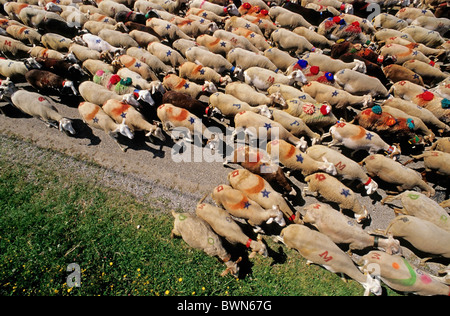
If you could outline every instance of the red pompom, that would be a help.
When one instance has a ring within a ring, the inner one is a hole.
[[[311,74],[316,75],[319,73],[319,67],[317,66],[311,66],[310,69]]]
[[[422,93],[417,96],[425,101],[429,101],[433,100],[434,96],[434,94],[433,93],[429,91],[426,91]]]
[[[260,14],[265,16],[268,15],[269,12],[267,11],[269,10],[263,9],[260,11]]]
[[[242,5],[244,9],[248,9],[247,10],[251,8],[251,4],[247,2]]]
[[[338,23],[341,21],[340,17],[336,16],[333,17],[333,22]]]
[[[321,106],[320,111],[322,114],[323,115],[327,115],[330,113],[331,107],[329,105],[325,105],[325,104]]]

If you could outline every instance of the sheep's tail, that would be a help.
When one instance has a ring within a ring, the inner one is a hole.
[[[206,198],[208,195],[208,193],[206,193],[200,200],[198,203],[199,204],[203,203],[203,202]]]
[[[401,193],[397,195],[388,195],[383,199],[381,200],[381,204],[389,203],[400,198],[401,197],[403,193]]]

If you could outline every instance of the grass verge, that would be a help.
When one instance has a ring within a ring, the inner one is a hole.
[[[316,296],[335,295],[339,296],[362,295],[364,290],[359,284],[351,280],[347,283],[342,282],[339,277],[317,266],[307,266],[304,259],[296,252],[265,238],[271,252],[271,257],[247,259],[246,275],[239,279],[229,276],[219,277],[224,265],[200,251],[188,247],[182,239],[170,239],[173,219],[169,212],[154,209],[124,192],[100,186],[93,181],[79,177],[73,178],[70,171],[54,171],[44,163],[35,165],[24,161],[12,161],[0,155],[0,296],[25,295],[61,295],[80,296],[103,295],[116,296],[133,295],[258,296],[280,296],[293,295]],[[70,287],[72,270],[67,271],[67,266],[74,263],[79,267],[80,287]]]

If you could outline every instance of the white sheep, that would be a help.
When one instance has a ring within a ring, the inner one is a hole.
[[[32,46],[33,44],[38,45],[40,42],[41,38],[41,34],[36,30],[33,28],[20,25],[11,25],[6,28],[6,32],[13,37],[18,40],[24,41],[28,41]]]
[[[268,94],[267,95],[263,93],[256,91],[256,89],[248,84],[240,81],[234,81],[236,82],[228,83],[225,87],[225,93],[232,95],[241,100],[247,103],[252,106],[266,105],[269,106],[278,106],[285,107],[285,100],[280,92],[276,92]]]
[[[111,46],[124,48],[126,49],[130,47],[138,47],[139,45],[129,34],[123,33],[115,30],[103,29],[98,34],[99,37],[109,43]]]
[[[203,94],[208,94],[217,92],[216,86],[211,82],[205,81],[203,85],[198,84],[192,81],[187,80],[180,77],[174,74],[169,74],[164,77],[162,82],[164,86],[167,90],[172,90],[189,94],[191,97],[196,98]]]
[[[306,78],[300,70],[296,70],[287,76],[283,74],[277,73],[273,71],[259,67],[250,67],[244,71],[244,79],[245,83],[251,85],[260,90],[267,91],[267,89],[274,84],[279,83],[287,85],[293,85],[298,82],[304,85],[307,81]]]
[[[164,63],[157,57],[148,51],[142,48],[136,47],[130,47],[126,52],[126,54],[135,58],[146,64],[157,74],[161,74],[165,75],[171,72],[175,73],[174,68],[169,66]]]
[[[306,152],[309,156],[316,160],[320,160],[324,157],[330,162],[334,164],[338,176],[344,179],[353,180],[358,180],[363,184],[367,194],[370,195],[374,193],[378,188],[378,184],[371,178],[367,174],[361,166],[357,163],[351,159],[342,154],[338,151],[323,145],[314,145],[307,148]]]
[[[186,60],[178,51],[167,45],[163,44],[159,42],[152,42],[147,46],[147,50],[152,54],[161,60],[164,64],[169,65],[173,66],[171,67],[176,67],[180,65],[186,61]]]
[[[220,92],[217,92],[210,95],[209,100],[209,107],[211,110],[211,114],[218,114],[225,117],[233,119],[237,114],[243,111],[251,111],[265,116],[269,118],[272,117],[266,105],[262,105],[254,107],[250,106],[248,103],[244,102],[237,98],[232,95]]]
[[[85,123],[95,128],[103,130],[106,134],[113,138],[123,152],[127,149],[124,147],[118,142],[118,135],[119,133],[128,138],[133,140],[134,135],[124,121],[118,125],[109,115],[107,115],[99,105],[93,103],[87,102],[81,102],[78,107],[78,110],[83,119]]]
[[[314,45],[309,42],[306,38],[289,30],[281,28],[279,28],[273,32],[270,37],[271,41],[279,47],[289,52],[293,52],[297,57],[306,52],[321,51],[314,47]]]
[[[252,51],[256,53],[259,53],[259,49],[252,44],[246,37],[221,29],[214,31],[213,36],[215,37],[232,42],[236,47],[238,47]]]
[[[180,77],[199,82],[203,82],[207,81],[212,82],[215,84],[227,85],[227,83],[232,82],[231,76],[227,75],[223,76],[217,72],[212,68],[201,65],[196,64],[188,61],[179,66],[178,72]]]
[[[301,57],[305,60],[312,66],[318,66],[321,71],[335,73],[343,69],[350,69],[358,71],[366,74],[366,66],[364,62],[357,59],[352,62],[348,63],[343,61],[339,59],[335,59],[327,55],[318,53],[309,53]]]
[[[373,97],[380,97],[385,98],[389,95],[388,91],[378,78],[370,76],[354,70],[348,69],[343,69],[334,74],[335,81],[346,91],[352,94],[357,95],[370,95]]]
[[[67,132],[73,135],[76,133],[72,125],[72,121],[69,119],[62,116],[58,111],[53,101],[49,97],[41,95],[41,94],[24,90],[18,90],[10,80],[5,80],[1,83],[0,92],[3,98],[4,98],[14,106],[23,112],[44,122],[49,127],[55,127],[62,131]]]
[[[288,84],[275,83],[268,88],[267,91],[268,94],[280,93],[284,100],[298,99],[304,102],[315,103],[317,103],[316,102],[315,98],[314,98],[307,93]]]
[[[185,55],[187,60],[193,62],[198,63],[204,66],[209,67],[213,69],[217,72],[221,74],[228,72],[237,76],[238,78],[241,74],[243,70],[239,67],[236,67],[220,54],[216,54],[207,50],[203,49],[199,47],[192,47],[187,49]]]
[[[191,37],[186,34],[176,25],[170,22],[157,18],[149,18],[146,22],[146,26],[151,27],[160,37],[165,38],[171,41],[175,41],[175,40],[180,38],[187,39],[192,39]]]
[[[24,56],[30,53],[31,49],[31,48],[20,41],[7,36],[0,35],[0,51],[3,53],[7,53],[13,56],[19,56],[24,55]]]
[[[79,61],[84,62],[84,61],[90,59],[95,60],[99,60],[103,57],[99,51],[91,49],[85,46],[76,43],[72,43],[69,48],[69,53],[72,53]]]
[[[55,50],[61,52],[66,52],[68,51],[70,46],[73,42],[71,39],[56,33],[47,33],[43,35],[42,34],[41,41],[42,45],[47,48]]]
[[[138,108],[140,105],[134,97],[134,95],[128,94],[121,96],[105,87],[88,80],[86,80],[79,85],[78,89],[80,94],[85,101],[96,104],[102,106],[107,100],[113,99],[121,101],[126,102]]]
[[[245,70],[251,67],[259,67],[267,69],[277,73],[279,70],[275,64],[270,61],[270,59],[260,54],[255,53],[241,48],[233,48],[227,53],[226,57],[228,61],[236,66],[240,67],[241,69]]]

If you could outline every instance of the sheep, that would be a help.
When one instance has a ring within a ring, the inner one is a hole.
[[[130,12],[131,10],[126,5],[110,0],[105,0],[99,3],[98,4],[98,8],[102,10],[102,12],[112,18],[116,15],[117,12],[123,11]]]
[[[313,26],[302,16],[302,15],[282,7],[276,6],[277,7],[272,7],[267,11],[269,11],[269,15],[272,20],[278,24],[278,26],[288,28],[292,30],[297,27],[301,26],[309,28]]]
[[[328,147],[335,145],[341,145],[354,150],[352,155],[359,150],[365,150],[372,154],[374,154],[382,150],[388,153],[390,158],[395,158],[401,154],[401,150],[395,145],[392,146],[386,143],[377,133],[367,130],[361,126],[349,123],[339,122],[330,128],[329,133],[323,134],[322,139],[330,135],[332,136],[333,140],[328,143]]]
[[[237,260],[233,262],[231,256],[223,246],[219,237],[212,229],[208,223],[196,215],[188,213],[178,213],[171,211],[174,218],[174,226],[171,232],[171,237],[181,236],[183,239],[190,247],[201,250],[210,256],[217,257],[228,267],[220,275],[224,276],[230,272],[233,276],[238,276],[239,269]]]
[[[338,59],[331,58],[331,57],[323,54],[315,53],[309,53],[301,57],[305,60],[311,65],[317,66],[323,71],[327,72],[336,73],[341,70],[345,69],[349,69],[357,71],[362,73],[366,73],[367,69],[363,61],[357,60],[352,61],[354,62],[347,63],[342,61]]]
[[[113,46],[99,36],[91,34],[87,33],[89,34],[84,34],[80,37],[76,37],[74,40],[76,43],[80,42],[84,44],[89,48],[97,51],[101,53],[105,52],[109,52],[113,53],[122,52],[123,50],[122,48],[116,47]]]
[[[450,258],[450,232],[441,228],[429,221],[413,216],[405,215],[401,215],[396,217],[391,221],[386,229],[386,234],[391,234],[396,237],[400,237],[410,243],[415,248],[420,251],[436,256],[441,256],[445,258]]]
[[[283,217],[283,214],[276,205],[269,209],[264,209],[257,203],[249,198],[242,192],[233,188],[228,185],[222,184],[215,187],[211,195],[212,198],[218,207],[224,208],[228,213],[235,217],[246,220],[250,225],[255,227],[255,232],[260,232],[261,230],[260,226],[265,223],[269,224],[275,221],[278,225],[283,226],[286,224]]]
[[[260,90],[266,91],[270,86],[274,84],[279,83],[287,85],[293,85],[298,82],[304,85],[307,81],[306,78],[300,70],[296,70],[287,76],[270,70],[259,67],[250,67],[244,71],[244,79],[245,83],[251,85]]]
[[[47,33],[43,35],[42,34],[41,41],[42,45],[47,48],[55,50],[61,52],[66,52],[68,51],[70,46],[73,42],[71,39],[61,35],[54,33]]]
[[[41,91],[45,91],[52,92],[56,91],[62,94],[64,93],[65,88],[70,88],[73,95],[77,96],[78,94],[74,86],[73,82],[53,73],[49,71],[37,69],[32,69],[25,74],[25,78],[28,83],[34,88]]]
[[[390,92],[393,92],[394,96],[410,101],[420,106],[429,110],[440,120],[447,124],[450,122],[450,109],[448,108],[449,100],[438,96],[420,86],[407,81],[401,81],[396,83],[390,88]]]
[[[18,40],[12,39],[11,37],[0,35],[0,51],[4,54],[8,53],[7,54],[15,57],[26,56],[30,54],[31,48],[20,41]]]
[[[203,49],[208,50],[207,48],[201,45],[200,45],[194,40],[178,39],[172,43],[172,47],[182,54],[182,56],[185,56],[187,49],[191,48],[192,47],[198,47]]]
[[[127,55],[127,54],[117,56],[110,64],[115,65],[115,63],[124,67],[139,74],[142,78],[146,80],[153,81],[158,80],[158,78],[154,71],[146,64],[132,56]]]
[[[120,11],[115,14],[114,19],[119,23],[125,23],[129,22],[141,24],[145,24],[146,18],[145,14],[139,12],[129,11]]]
[[[368,211],[364,205],[359,200],[353,191],[337,179],[329,174],[318,172],[305,177],[305,181],[308,185],[302,190],[302,195],[305,196],[307,191],[315,195],[319,194],[322,197],[327,200],[338,204],[340,211],[346,210],[350,210],[354,213],[354,217],[359,224],[364,220],[370,218]]]
[[[450,153],[450,137],[442,137],[444,138],[440,138],[432,144],[433,145],[424,149],[426,150],[434,150],[447,153]]]
[[[69,53],[72,53],[79,61],[83,62],[89,59],[96,60],[100,60],[102,55],[99,51],[91,49],[85,46],[77,44],[78,43],[72,43],[69,48]]]
[[[249,111],[263,115],[269,119],[271,115],[267,106],[264,105],[253,107],[237,98],[232,95],[220,92],[217,92],[210,95],[208,105],[209,103],[209,110],[211,111],[210,115],[217,114],[232,119],[239,113],[243,111]]]
[[[72,120],[64,117],[59,113],[54,103],[49,97],[41,95],[41,94],[24,90],[18,90],[11,81],[5,80],[2,84],[0,91],[1,95],[10,103],[21,111],[44,122],[49,127],[55,127],[62,131],[70,133],[72,135],[77,134],[72,125]]]
[[[81,82],[78,88],[80,94],[85,101],[96,104],[102,106],[107,100],[114,99],[120,101],[126,102],[138,108],[140,105],[134,97],[134,95],[129,94],[121,96],[105,87],[88,80]]]
[[[439,33],[435,31],[429,30],[423,27],[414,25],[411,25],[399,30],[403,33],[409,34],[416,42],[421,43],[427,46],[435,48],[443,44],[445,40]]]
[[[39,46],[34,46],[29,52],[29,56],[39,58],[37,57],[44,58],[53,58],[61,60],[67,59],[65,55],[55,50],[49,49]]]
[[[111,65],[110,64],[100,60],[90,59],[86,59],[82,64],[82,69],[86,70],[89,73],[93,76],[95,75],[98,70],[102,70],[106,72],[114,73],[115,72],[115,68]]]
[[[312,52],[316,51],[316,49],[313,44],[312,44],[304,37],[286,29],[280,28],[273,32],[270,36],[271,41],[279,47],[285,50],[298,56],[305,52]]]
[[[315,203],[309,205],[298,212],[303,213],[302,219],[304,223],[312,225],[318,229],[318,231],[328,236],[331,240],[337,244],[349,244],[349,254],[354,250],[362,250],[373,247],[383,250],[390,254],[394,254],[401,253],[400,243],[391,236],[387,238],[379,238],[368,233],[352,221],[349,221],[348,217],[341,213],[334,210],[330,205],[322,203]]]
[[[137,42],[140,47],[146,47],[152,42],[159,41],[159,38],[147,32],[136,29],[129,32],[129,35]]]
[[[152,28],[160,37],[165,38],[171,41],[175,41],[175,40],[180,38],[187,39],[192,39],[191,37],[186,34],[176,25],[170,22],[157,18],[149,18],[146,22],[146,26],[148,26]]]
[[[254,87],[250,86],[251,85],[238,81],[233,82],[229,83],[225,86],[225,93],[232,95],[240,100],[245,102],[252,106],[266,105],[269,106],[279,106],[283,107],[285,105],[285,101],[280,92],[275,92],[267,95],[263,93],[256,91]]]
[[[103,12],[94,12],[93,14],[92,12],[89,18],[90,21],[93,21],[105,23],[107,25],[114,25],[114,27],[117,23],[117,21],[113,18],[109,16],[103,14]]]
[[[422,53],[426,56],[435,56],[436,58],[440,58],[441,56],[445,56],[446,52],[446,51],[443,47],[437,48],[432,48],[424,45],[420,43],[412,42],[403,38],[395,36],[394,37],[390,37],[384,40],[385,45],[392,44],[399,44],[411,49],[414,49]]]
[[[246,19],[242,17],[237,16],[233,16],[231,17],[225,21],[224,30],[227,31],[231,32],[232,28],[243,27],[254,32],[259,35],[264,36],[264,35],[259,26],[255,24],[252,23]]]
[[[199,19],[195,16],[191,17],[187,16],[183,18],[177,16],[170,20],[170,22],[178,26],[186,35],[194,38],[202,34],[211,33],[218,29],[217,23],[210,21],[203,19]]]
[[[395,83],[399,81],[403,81],[406,80],[422,86],[424,86],[424,82],[422,78],[419,74],[417,74],[412,70],[403,66],[395,64],[392,64],[387,66],[383,67],[383,73],[387,76],[385,77],[394,83]]]
[[[211,11],[203,9],[196,8],[194,7],[190,7],[186,13],[187,17],[189,15],[193,15],[204,18],[204,19],[212,21],[216,23],[222,23],[223,21],[226,17],[218,15]]]
[[[448,18],[438,18],[434,16],[420,16],[415,19],[415,20],[411,22],[411,25],[424,27],[425,28],[440,33],[441,36],[445,36],[445,34],[448,30],[450,27],[450,22]]]
[[[184,108],[198,117],[202,117],[208,110],[208,106],[206,103],[194,98],[187,94],[182,92],[173,91],[169,90],[169,91],[164,92],[161,103],[169,103],[177,107]]]
[[[251,52],[241,48],[233,48],[227,53],[226,57],[229,62],[239,67],[244,70],[245,70],[251,67],[259,67],[270,70],[276,73],[279,71],[278,67],[270,61],[270,59],[262,55]]]
[[[254,201],[266,209],[270,209],[277,205],[282,212],[289,223],[301,223],[300,219],[296,217],[292,211],[290,206],[281,194],[274,190],[270,184],[262,177],[246,169],[236,169],[228,174],[227,178],[229,183],[233,188],[241,191],[250,199]]]
[[[425,151],[424,153],[417,155],[410,155],[413,159],[405,163],[405,165],[411,162],[416,160],[423,159],[424,162],[425,172],[429,172],[432,171],[438,174],[446,176],[450,176],[450,168],[448,162],[449,162],[450,154],[435,150],[430,151]]]
[[[154,73],[163,75],[164,76],[169,73],[175,73],[175,69],[161,61],[160,59],[148,51],[142,48],[136,47],[131,47],[127,49],[126,54],[139,60],[144,63],[148,65]]]
[[[164,77],[163,82],[165,89],[172,90],[182,92],[189,94],[192,98],[198,98],[202,94],[209,94],[217,92],[216,86],[211,82],[205,81],[203,85],[200,85],[192,81],[187,80],[180,77],[174,74],[169,74]]]
[[[334,75],[335,80],[343,89],[352,94],[359,95],[370,95],[373,97],[379,97],[386,98],[389,94],[388,90],[384,86],[378,78],[372,77],[350,69],[343,69]]]
[[[367,174],[361,166],[353,160],[347,157],[336,150],[330,148],[326,146],[320,145],[314,145],[307,148],[306,153],[313,159],[319,161],[325,157],[328,161],[334,164],[336,170],[337,176],[343,179],[352,180],[357,180],[364,185],[367,195],[373,194],[378,188],[378,184],[370,177]]]
[[[158,42],[151,42],[147,47],[147,51],[148,51],[153,55],[160,59],[163,63],[167,65],[171,65],[172,67],[176,67],[180,65],[186,61],[186,59],[177,51],[173,49],[169,46]]]
[[[414,103],[397,97],[393,97],[386,100],[382,103],[382,107],[387,106],[395,108],[401,110],[410,115],[415,116],[421,119],[426,125],[438,128],[441,133],[445,131],[450,131],[450,127],[446,124],[440,120],[429,110],[425,108],[421,107]]]
[[[245,134],[250,135],[259,139],[273,139],[277,138],[286,140],[304,151],[306,149],[307,145],[306,141],[302,138],[297,138],[287,130],[280,124],[264,116],[251,111],[241,111],[234,118],[235,128],[232,134],[234,138],[239,131],[243,130]]]
[[[204,66],[209,67],[213,69],[217,72],[221,74],[228,72],[239,77],[241,76],[242,70],[241,68],[233,66],[233,64],[229,62],[226,58],[219,54],[216,54],[204,49],[197,47],[192,47],[187,49],[185,55],[187,60],[193,62],[198,63]]]
[[[221,39],[224,40],[230,41],[232,43],[237,47],[252,51],[252,52],[259,53],[259,49],[254,46],[246,37],[221,29],[214,31],[213,36]]]
[[[301,152],[299,149],[292,145],[281,139],[279,140],[274,140],[267,143],[266,149],[268,153],[272,160],[281,162],[281,164],[290,170],[299,171],[305,176],[309,175],[317,171],[322,170],[326,172],[331,174],[336,175],[336,169],[334,165],[326,160],[326,158],[323,158],[323,161],[318,161],[313,159],[305,153]]]
[[[223,76],[211,68],[196,64],[188,61],[182,64],[181,64],[178,70],[180,77],[188,79],[199,82],[203,82],[207,81],[215,83],[213,84],[227,85],[227,83],[232,82],[232,80],[229,75]]]
[[[293,116],[287,112],[276,108],[269,108],[272,115],[272,118],[274,121],[279,123],[296,137],[307,136],[311,139],[312,145],[320,141],[320,135],[317,133],[312,131],[310,128],[301,118]]]
[[[372,251],[361,258],[361,269],[364,273],[368,273],[380,279],[388,286],[393,289],[400,292],[412,293],[418,295],[428,296],[433,295],[448,295],[450,288],[449,286],[437,280],[424,270],[413,267],[403,256],[397,255],[389,255],[388,253],[381,251]],[[408,280],[410,282],[405,282],[404,280]]]
[[[222,165],[226,166],[230,163],[237,163],[254,174],[258,175],[265,179],[270,185],[281,188],[286,193],[290,195],[295,195],[298,193],[292,187],[283,171],[278,164],[272,162],[265,151],[244,145],[235,149],[231,155],[231,157],[226,157]]]
[[[441,97],[445,98],[450,99],[450,80],[447,79],[439,83],[438,85],[431,89],[432,91]]]
[[[314,101],[315,103],[305,102],[301,99],[296,98],[294,99],[290,99],[286,101],[286,106],[282,110],[297,118],[302,119],[307,126],[311,128],[319,130],[322,134],[324,128],[336,123],[338,121],[336,117],[331,110],[331,106],[326,103],[321,104]]]
[[[98,37],[99,37],[110,44],[111,46],[125,48],[133,47],[137,47],[140,45],[128,34],[126,34],[115,30],[103,29],[98,33]]]
[[[381,106],[382,111],[388,113],[393,116],[397,120],[405,120],[411,122],[413,125],[413,131],[419,132],[423,135],[423,139],[427,142],[433,142],[435,135],[425,124],[420,118],[412,115],[410,115],[399,109],[391,106],[385,105]]]
[[[171,135],[172,139],[176,139],[178,136],[173,133],[173,129],[177,128],[177,132],[184,133],[186,134],[184,139],[190,142],[194,141],[193,137],[199,133],[201,133],[200,136],[203,142],[203,137],[205,134],[206,128],[199,117],[198,117],[184,108],[177,107],[169,103],[165,103],[160,105],[157,109],[157,115],[161,122],[162,122],[163,130],[167,132],[172,132]],[[214,149],[214,143],[212,142],[215,135],[212,135],[210,139],[207,140],[206,144],[208,144],[211,149]]]
[[[201,218],[207,222],[218,235],[224,237],[230,244],[241,244],[246,246],[246,248],[250,248],[252,252],[249,256],[251,258],[258,254],[262,255],[263,257],[267,257],[267,249],[264,243],[262,243],[260,237],[255,241],[248,237],[231,217],[227,211],[223,209],[207,203],[199,203],[196,208],[196,214]]]
[[[309,28],[302,26],[300,26],[293,29],[294,33],[304,37],[312,44],[316,47],[322,49],[331,47],[334,43],[334,41],[327,39],[325,36],[321,35],[314,31]]]
[[[344,90],[340,89],[315,81],[313,81],[303,86],[301,90],[309,95],[313,98],[318,102],[326,102],[332,106],[333,108],[340,109],[348,107],[354,107],[352,108],[362,109],[373,104],[373,100],[371,95],[356,96]]]
[[[372,21],[373,25],[376,29],[394,29],[399,31],[403,28],[409,25],[408,22],[393,15],[386,13],[382,13],[375,16]]]
[[[322,233],[311,229],[304,225],[295,224],[288,226],[281,231],[279,239],[288,247],[295,249],[307,260],[307,264],[315,263],[324,267],[333,273],[342,273],[353,279],[362,285],[365,290],[364,295],[368,296],[371,291],[376,295],[381,295],[382,289],[379,281],[371,276],[362,274],[356,266],[348,254],[344,253],[329,237]]]
[[[207,11],[210,11],[219,16],[223,16],[227,14],[228,13],[229,15],[236,16],[240,15],[239,11],[234,3],[230,4],[227,6],[223,6],[213,3],[207,1],[197,0],[193,0],[188,2],[188,7],[191,8],[203,9]]]
[[[420,75],[424,83],[433,86],[446,79],[448,75],[439,69],[429,64],[422,61],[412,59],[407,61],[403,63],[403,66]],[[407,80],[409,79],[404,79]],[[408,80],[411,81],[413,80]]]
[[[381,47],[379,53],[385,61],[390,57],[395,63],[400,65],[409,60],[413,59],[422,61],[428,63],[432,62],[430,58],[429,58],[424,54],[413,47],[407,46],[402,45],[393,43],[394,44],[388,44]]]
[[[308,94],[299,89],[296,88],[290,85],[283,84],[279,83],[275,83],[268,88],[267,91],[268,94],[273,94],[279,92],[284,100],[298,99],[304,102],[315,103],[316,101],[315,99]],[[284,104],[283,107],[285,106]]]
[[[430,221],[439,227],[447,231],[450,231],[450,222],[447,221],[449,216],[446,210],[433,200],[421,193],[416,191],[407,190],[397,195],[387,195],[381,202],[382,204],[391,203],[397,200],[401,201],[402,208],[394,208],[395,214],[400,214],[418,217],[424,220]]]
[[[24,41],[24,42],[28,41],[32,46],[33,44],[37,45],[40,43],[41,39],[41,34],[38,32],[33,28],[28,27],[19,25],[11,25],[6,28],[6,32],[13,37],[18,40]]]
[[[6,78],[10,78],[12,80],[23,80],[25,75],[30,69],[34,68],[38,68],[41,66],[38,64],[34,66],[30,67],[27,62],[17,61],[9,59],[0,59],[0,75]]]
[[[416,43],[416,41],[408,34],[404,33],[399,30],[383,28],[383,29],[378,30],[372,37],[373,41],[380,43],[384,43],[386,41],[390,38],[401,38],[402,40],[406,40],[411,43]]]
[[[252,31],[245,28],[239,27],[238,28],[234,28],[231,32],[234,34],[245,37],[252,45],[258,49],[258,50],[263,51],[270,48],[270,46],[265,37]]]
[[[231,42],[227,40],[221,39],[217,37],[210,35],[206,34],[202,34],[196,38],[196,42],[197,44],[206,48],[211,52],[217,54],[219,54],[225,57],[228,52],[236,46]]]
[[[106,114],[100,106],[96,104],[88,102],[81,102],[78,107],[78,110],[84,122],[89,125],[95,128],[102,130],[114,140],[123,152],[127,148],[123,146],[118,142],[118,135],[119,133],[128,138],[133,140],[134,136],[124,121],[120,124],[117,124],[110,116]]]
[[[243,19],[248,21],[252,24],[256,25],[261,31],[266,38],[268,38],[272,32],[278,29],[279,28],[276,24],[272,22],[270,18],[269,18],[265,15],[260,14],[256,16],[255,16],[247,14],[242,16]],[[249,27],[245,24],[238,23],[234,25],[236,26],[234,27],[242,27],[251,30],[253,30],[251,26]]]
[[[132,82],[131,85],[136,87],[137,89],[142,90],[148,90],[152,93],[150,94],[154,94],[157,92],[164,93],[165,89],[161,81],[158,80],[150,81],[144,79],[137,73],[127,68],[122,68],[117,71],[117,75],[118,75],[123,79],[125,79],[130,78]]]
[[[126,120],[126,122],[132,132],[137,131],[146,131],[145,137],[149,137],[153,136],[162,141],[165,141],[165,137],[162,132],[160,128],[153,124],[147,121],[141,113],[137,111],[134,107],[128,104],[115,99],[110,99],[103,104],[102,108],[115,122],[119,124]]]
[[[361,165],[365,165],[368,175],[372,177],[376,176],[385,182],[397,185],[396,187],[398,191],[410,190],[416,186],[423,190],[428,197],[435,195],[435,190],[424,181],[419,173],[402,165],[402,164],[384,156],[379,154],[370,155],[360,162]]]
[[[434,17],[434,15],[431,10],[423,10],[419,8],[413,7],[404,7],[399,10],[395,15],[395,17],[399,18],[406,21],[409,25],[413,21],[420,16],[427,16]]]

